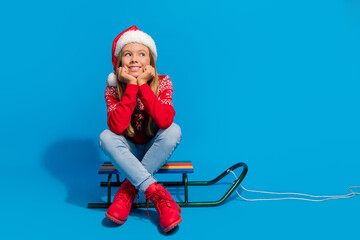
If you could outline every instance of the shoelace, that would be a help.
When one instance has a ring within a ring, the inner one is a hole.
[[[154,192],[150,194],[144,196],[144,197],[147,201],[147,213],[149,218],[150,218],[149,211],[149,199],[154,196],[156,204],[154,202],[154,204],[158,206],[159,215],[161,212],[160,208],[164,205],[165,205],[168,207],[172,206],[171,205],[171,201],[164,191],[159,190],[156,192]]]

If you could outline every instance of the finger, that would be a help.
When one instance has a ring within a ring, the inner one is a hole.
[[[125,73],[129,72],[128,71],[127,66],[123,66],[125,67],[122,67]]]

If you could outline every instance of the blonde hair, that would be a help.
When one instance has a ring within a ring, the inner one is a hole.
[[[159,84],[158,75],[156,68],[155,58],[149,48],[148,48],[150,55],[150,64],[155,70],[155,74],[154,78],[148,81],[147,83],[150,87],[150,88],[154,93],[156,96],[157,94]],[[155,126],[154,121],[150,115],[146,112],[145,113],[143,127],[145,131],[145,133],[148,137],[152,137],[155,135],[155,131],[154,126]],[[116,69],[117,88],[119,97],[119,101],[122,101],[121,100],[126,88],[126,84],[122,82],[118,81],[118,68],[122,65],[121,61],[122,51],[120,51],[119,55],[117,60]],[[135,130],[134,128],[135,120],[132,114],[130,125],[129,123],[129,125],[125,131],[125,134],[130,137],[136,136],[135,135]]]

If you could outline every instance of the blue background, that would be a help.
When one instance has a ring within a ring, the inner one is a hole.
[[[319,203],[295,201],[246,202],[233,195],[230,201],[216,208],[183,208],[183,222],[177,230],[169,235],[163,235],[157,225],[156,212],[150,211],[150,220],[145,210],[135,210],[123,226],[114,226],[104,218],[105,209],[95,210],[86,208],[87,203],[104,200],[106,191],[98,186],[97,169],[105,157],[98,147],[98,135],[107,127],[104,94],[107,75],[112,71],[111,56],[112,41],[118,33],[134,24],[152,36],[157,44],[158,56],[157,68],[160,74],[168,74],[174,85],[175,122],[182,127],[183,139],[171,160],[192,160],[196,169],[190,180],[205,180],[213,178],[232,164],[242,161],[248,163],[249,171],[243,183],[246,188],[279,191],[303,192],[320,195],[347,194],[347,187],[359,184],[360,153],[359,149],[360,31],[360,3],[355,0],[313,0],[197,1],[183,0],[179,1],[54,1],[17,1],[2,3],[0,8],[1,34],[1,86],[0,90],[1,104],[0,152],[1,166],[1,232],[5,239],[125,239],[190,239],[194,238],[209,239],[337,239],[356,236],[355,227],[358,223],[360,197]],[[190,200],[216,200],[228,186],[220,185],[197,191],[190,190]],[[254,194],[243,193],[248,198],[265,197]],[[234,179],[230,177],[224,180],[230,182]]]

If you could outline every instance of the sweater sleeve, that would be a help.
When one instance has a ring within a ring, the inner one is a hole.
[[[139,87],[139,96],[141,101],[144,105],[146,111],[153,119],[159,128],[164,129],[169,127],[173,122],[175,114],[175,111],[172,105],[172,92],[173,94],[172,84],[167,75],[160,83],[158,94],[158,96],[155,95],[151,89],[148,84],[144,84]]]
[[[126,129],[130,123],[132,114],[136,106],[136,97],[138,90],[138,86],[131,84],[127,84],[126,89],[122,97],[121,101],[119,101],[119,97],[117,92],[117,88],[108,86],[105,91],[105,96],[107,107],[108,117],[107,122],[110,130],[115,133],[121,135]]]

